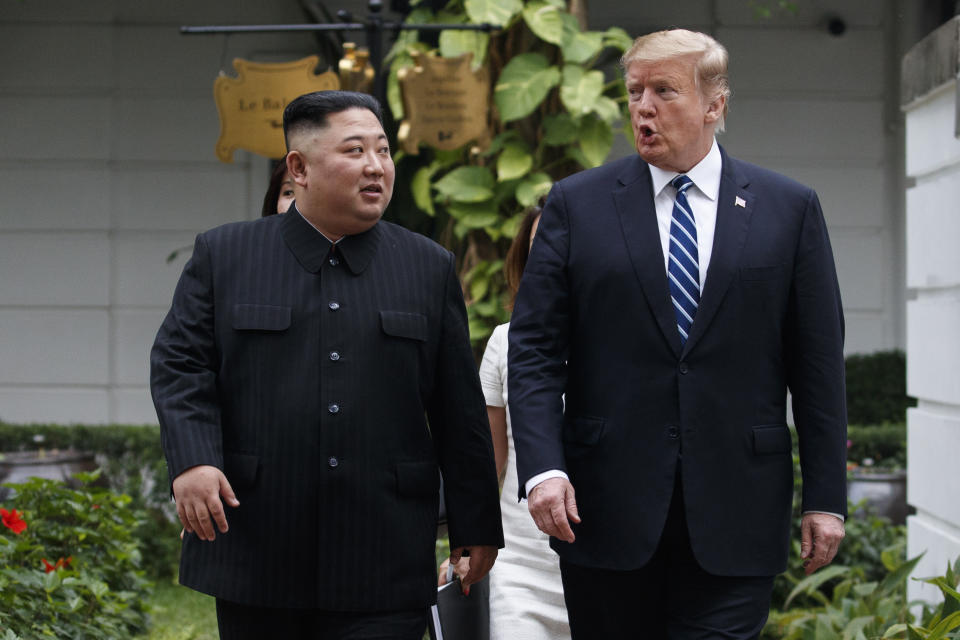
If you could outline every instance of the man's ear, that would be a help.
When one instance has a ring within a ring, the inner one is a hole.
[[[306,173],[306,160],[301,151],[293,150],[287,154],[286,158],[287,170],[294,183],[301,187],[306,187],[307,180]]]
[[[722,117],[726,100],[726,96],[719,93],[708,106],[705,116],[705,121],[710,124],[718,122]]]

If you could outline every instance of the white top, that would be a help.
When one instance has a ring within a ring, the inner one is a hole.
[[[490,640],[562,640],[570,638],[557,555],[549,546],[549,537],[539,531],[528,511],[526,501],[517,501],[518,481],[509,409],[506,416],[508,450],[503,488],[500,501],[505,545],[490,573]],[[507,407],[507,347],[508,323],[496,327],[487,344],[479,371],[482,389],[488,406]]]

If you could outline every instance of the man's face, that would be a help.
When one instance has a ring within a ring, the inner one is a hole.
[[[668,171],[686,172],[699,162],[710,150],[716,125],[722,112],[724,98],[720,97],[709,103],[696,87],[694,60],[688,56],[652,62],[635,61],[629,65],[625,78],[636,148],[643,159],[650,164]]]
[[[288,157],[288,169],[297,187],[297,205],[302,214],[332,240],[347,235],[357,234],[370,228],[380,219],[391,198],[395,174],[395,170],[385,133],[375,115],[367,109],[354,108],[328,115],[325,128],[306,130],[291,141],[292,150]]]

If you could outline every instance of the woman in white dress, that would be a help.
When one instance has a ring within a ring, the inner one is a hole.
[[[498,474],[502,482],[501,505],[505,547],[501,551],[490,574],[490,640],[567,640],[570,635],[557,556],[548,545],[548,537],[539,531],[528,511],[526,502],[518,502],[518,483],[515,455],[507,401],[507,338],[509,323],[496,326],[488,341],[479,371],[491,429]],[[515,296],[539,220],[540,208],[533,208],[527,212],[507,256],[505,270],[511,293]],[[466,557],[456,568],[456,574],[464,575],[469,565]],[[443,566],[440,580],[445,581],[446,572]]]

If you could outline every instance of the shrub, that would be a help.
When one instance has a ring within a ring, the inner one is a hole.
[[[862,467],[871,467],[884,470],[901,469],[906,468],[906,427],[905,423],[868,426],[852,425],[848,427],[848,462],[851,466]]]
[[[131,497],[89,484],[98,474],[77,474],[84,485],[77,491],[53,480],[34,479],[22,484],[8,484],[16,492],[6,500],[4,526],[0,527],[0,631],[4,632],[3,640],[50,637],[76,640],[127,639],[146,628],[147,615],[144,604],[149,584],[143,576],[139,541],[134,534],[144,514],[132,506]]]
[[[869,638],[892,638],[913,640],[957,638],[960,627],[960,594],[956,591],[960,578],[960,559],[941,576],[920,579],[939,588],[944,600],[936,606],[925,603],[908,602],[906,596],[906,580],[922,556],[904,562],[901,544],[882,553],[885,574],[880,580],[868,580],[861,568],[832,565],[804,579],[793,591],[791,598],[802,593],[818,602],[818,606],[781,612],[773,611],[761,637],[788,640],[857,640]],[[821,585],[829,579],[840,579],[829,598],[822,593]],[[915,604],[922,604],[921,624],[917,625],[909,607]]]
[[[94,452],[110,490],[132,496],[132,505],[144,511],[145,517],[137,522],[135,536],[142,541],[144,554],[144,569],[151,579],[169,578],[173,573],[180,547],[178,535],[180,528],[170,496],[169,481],[160,442],[159,426],[155,425],[114,425],[102,426],[80,425],[15,425],[0,422],[0,451],[16,451],[37,449],[39,440],[46,449],[76,449]]]
[[[857,354],[849,356],[845,359],[848,423],[853,424],[866,425],[888,423],[904,423],[907,407],[916,405],[915,401],[906,395],[906,364],[904,352],[898,350],[877,352],[870,354]]]

